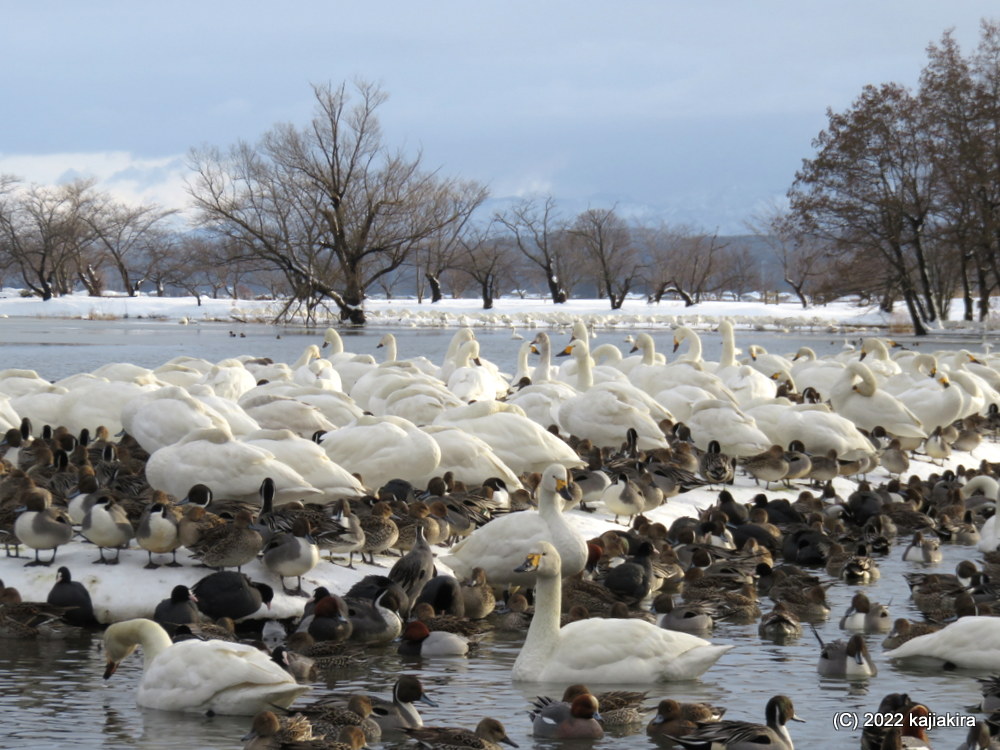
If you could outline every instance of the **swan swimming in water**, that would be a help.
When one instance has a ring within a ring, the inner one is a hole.
[[[144,669],[137,695],[139,706],[163,710],[238,715],[251,715],[274,706],[286,708],[299,696],[311,689],[307,686],[298,684],[292,676],[265,654],[253,646],[216,640],[203,641],[194,639],[174,644],[163,628],[151,620],[140,618],[112,624],[105,632],[104,640],[107,663],[103,678],[108,679],[115,673],[120,662],[141,645],[143,651]]]
[[[512,679],[521,681],[571,683],[644,683],[695,679],[710,667],[733,646],[717,646],[697,636],[663,629],[643,620],[594,618],[577,621],[560,628],[562,562],[558,550],[543,540],[535,545],[518,571],[537,574],[535,610],[525,641],[512,670]]]

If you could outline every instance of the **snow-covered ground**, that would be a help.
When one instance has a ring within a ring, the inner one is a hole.
[[[433,304],[413,298],[370,299],[364,304],[370,325],[452,328],[457,326],[534,328],[564,326],[580,316],[597,328],[659,327],[713,325],[726,316],[738,326],[772,330],[801,331],[873,328],[907,330],[909,320],[901,305],[891,316],[846,300],[805,309],[792,300],[770,305],[757,301],[705,301],[687,309],[680,300],[649,304],[642,298],[628,299],[621,310],[611,311],[605,299],[573,299],[559,306],[540,298],[503,297],[497,300],[493,310],[483,310],[480,299],[445,299]],[[0,292],[0,316],[86,319],[155,318],[195,321],[207,320],[222,321],[267,322],[282,308],[280,303],[270,300],[201,299],[200,306],[194,297],[117,296],[91,297],[80,293],[44,301],[36,297],[21,297],[18,290],[6,289]],[[943,329],[981,332],[982,324],[962,322],[957,299],[949,322],[944,323]],[[991,328],[1000,325],[992,320]]]

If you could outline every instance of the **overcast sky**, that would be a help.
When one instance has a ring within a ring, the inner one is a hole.
[[[530,0],[426,2],[218,2],[64,2],[6,0],[0,25],[0,170],[43,184],[88,174],[122,195],[169,205],[184,204],[185,153],[193,146],[253,141],[276,122],[307,123],[314,104],[310,84],[361,78],[379,83],[390,97],[379,113],[390,145],[423,150],[425,162],[447,174],[484,181],[496,199],[533,194],[554,195],[567,211],[617,204],[622,210],[723,232],[741,232],[744,219],[785,194],[802,159],[812,155],[810,142],[825,125],[827,107],[844,110],[866,84],[897,81],[913,87],[926,60],[925,49],[950,27],[966,52],[976,46],[981,18],[1000,18],[996,0],[758,1],[739,0],[602,2]]]

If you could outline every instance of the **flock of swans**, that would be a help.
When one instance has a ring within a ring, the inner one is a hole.
[[[901,478],[918,455],[937,462],[974,447],[980,435],[1000,427],[1000,360],[965,350],[916,353],[879,338],[865,338],[858,348],[821,358],[807,346],[786,357],[748,343],[741,358],[733,323],[720,323],[720,361],[706,361],[697,331],[683,325],[673,331],[672,351],[664,355],[650,333],[635,333],[630,352],[608,343],[591,348],[591,332],[578,320],[568,340],[557,344],[546,331],[523,341],[512,372],[487,360],[471,328],[457,330],[440,364],[421,356],[401,360],[393,334],[381,337],[381,362],[371,354],[347,352],[335,328],[290,364],[250,355],[216,361],[181,356],[152,369],[117,362],[52,383],[23,368],[0,371],[0,421],[7,474],[48,424],[74,434],[127,435],[148,458],[142,471],[150,489],[180,500],[201,484],[226,501],[259,505],[262,484],[271,481],[274,506],[340,505],[341,499],[384,495],[382,488],[401,481],[418,495],[440,478],[472,488],[492,478],[509,492],[529,495],[539,511],[499,514],[436,559],[462,579],[482,574],[494,585],[535,585],[535,616],[512,676],[525,681],[649,681],[694,679],[732,648],[641,620],[583,620],[560,629],[561,581],[589,570],[590,547],[563,507],[596,502],[604,514],[631,518],[655,509],[668,498],[696,487],[707,498],[738,469],[758,482],[823,481],[884,471]],[[147,666],[140,693],[141,705],[200,711],[206,702],[183,694],[188,657],[142,621],[113,630],[108,659],[116,663],[142,643]],[[900,648],[898,653],[962,664],[969,631],[1000,670],[1000,644],[992,622],[963,624],[963,635]],[[213,710],[238,713],[262,708],[267,685],[247,703],[239,693]],[[727,546],[727,529],[709,526],[698,542],[715,552]],[[982,528],[981,549],[991,553],[1000,543],[1000,533],[991,519]],[[978,490],[994,501],[998,483],[969,479],[963,498]],[[279,678],[283,706],[304,691]],[[256,659],[239,648],[210,658]]]

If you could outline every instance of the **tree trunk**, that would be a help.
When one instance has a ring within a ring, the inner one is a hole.
[[[801,303],[803,309],[808,309],[808,302],[806,297],[803,292],[804,283],[796,284],[789,278],[785,276],[784,281],[791,287]],[[766,303],[766,292],[765,294],[765,305]]]
[[[904,300],[909,312],[914,329],[914,334],[918,336],[926,336],[928,332],[920,316],[918,301],[915,297],[915,293],[907,290],[904,294]]]
[[[442,290],[439,278],[435,275],[428,271],[425,275],[431,290],[431,302],[434,303],[439,302],[443,297]]]
[[[494,303],[492,288],[492,284],[488,277],[481,282],[481,293],[484,310],[488,310],[493,309]]]
[[[554,304],[561,304],[567,302],[567,295],[565,291],[561,286],[553,268],[552,269],[551,265],[546,267],[547,278],[547,282],[551,298]]]

